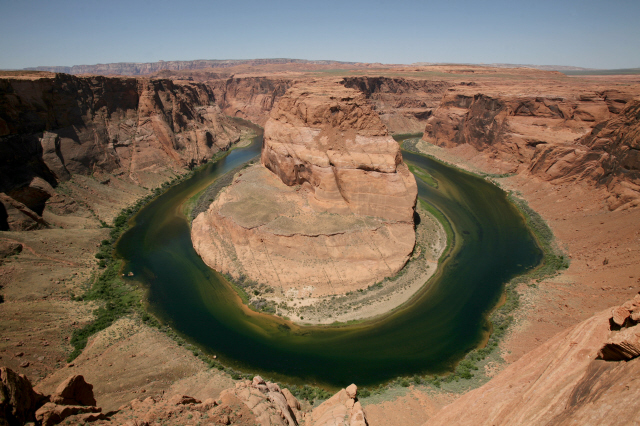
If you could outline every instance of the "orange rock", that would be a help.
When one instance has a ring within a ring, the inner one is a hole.
[[[629,360],[639,356],[640,354],[640,325],[635,325],[635,326],[623,329],[616,333],[607,341],[598,354],[600,358],[609,361],[616,361]]]
[[[44,396],[34,391],[30,382],[24,375],[17,373],[6,367],[0,367],[0,424],[24,424],[34,421],[36,409],[43,399]]]
[[[192,223],[192,239],[196,250],[209,266],[221,272],[292,291],[309,291],[314,296],[344,293],[366,287],[398,272],[408,260],[415,243],[413,216],[417,193],[416,181],[402,161],[398,144],[389,136],[385,127],[361,93],[334,83],[292,87],[281,99],[266,127],[261,161],[272,173],[260,166],[254,166],[239,173],[233,184],[220,193],[207,212],[200,214]]]
[[[619,307],[613,308],[612,311],[612,318],[613,322],[619,326],[622,326],[630,315],[630,311],[624,307],[620,306]]]
[[[93,393],[93,385],[87,383],[82,375],[73,375],[68,378],[58,386],[56,390],[50,399],[53,403],[61,405],[71,405],[94,406],[97,404]]]
[[[36,412],[36,419],[43,426],[51,426],[60,423],[67,418],[74,415],[86,413],[100,413],[101,409],[99,407],[91,406],[65,405],[60,405],[49,402],[39,408]]]
[[[349,398],[355,399],[357,395],[357,386],[354,384],[350,384],[346,389],[347,396],[349,396]]]
[[[366,100],[361,92],[330,83],[294,86],[281,98],[265,127],[263,147],[261,161],[287,185],[309,183],[312,190],[308,195],[310,204],[318,211],[367,215],[398,221],[412,222],[417,193],[416,181],[403,164],[399,146],[389,135],[385,126]]]
[[[427,421],[426,425],[493,425],[512,424],[516,425],[551,424],[632,424],[637,421],[640,410],[640,390],[636,379],[640,373],[640,357],[624,363],[608,362],[596,358],[598,351],[608,339],[610,333],[609,322],[610,308],[555,336],[545,343],[522,357],[480,388],[469,392],[444,408]],[[627,353],[631,346],[640,350],[636,327],[624,329],[610,340],[623,344]]]
[[[311,414],[309,422],[309,426],[332,426],[336,425],[347,426],[366,426],[367,424],[365,413],[360,403],[356,398],[357,390],[357,386],[354,383],[345,389],[343,389],[314,409]]]

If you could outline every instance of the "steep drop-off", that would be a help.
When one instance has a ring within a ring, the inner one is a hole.
[[[227,149],[231,143],[239,140],[240,132],[236,124],[221,114],[210,88],[198,83],[175,84],[171,81],[129,78],[75,77],[63,74],[38,74],[0,79],[0,191],[4,213],[0,212],[0,229],[22,229],[31,227],[42,214],[47,200],[54,195],[54,188],[59,182],[68,180],[75,174],[86,175],[101,172],[127,176],[133,183],[145,187],[153,187],[184,169],[207,161],[216,152]]]
[[[631,94],[610,90],[601,92],[587,93],[569,97],[542,96],[534,97],[522,96],[454,93],[446,95],[426,125],[423,140],[445,148],[467,145],[502,163],[503,170],[515,173],[530,173],[545,180],[560,183],[586,179],[595,184],[605,185],[611,195],[608,200],[610,210],[629,203],[637,203],[640,198],[640,158],[637,154],[640,135],[638,128],[639,103]]]
[[[427,120],[440,103],[443,95],[452,84],[446,81],[413,79],[409,78],[367,77],[345,77],[341,83],[346,87],[356,89],[364,93],[367,98],[371,100],[377,113],[389,130],[395,133],[414,133],[423,132]]]
[[[255,77],[243,77],[239,78],[216,79],[207,81],[207,85],[211,88],[215,96],[216,102],[223,112],[227,115],[246,119],[263,126],[269,118],[269,113],[277,102],[284,94],[288,88],[295,84],[295,80],[291,80],[283,78]]]
[[[536,149],[530,168],[531,172],[547,180],[558,182],[586,179],[605,186],[611,194],[607,201],[610,209],[615,209],[630,203],[637,204],[640,197],[640,101],[635,100],[627,103],[617,116],[614,116],[595,125],[590,133],[578,139],[573,146],[541,146]]]
[[[636,324],[640,316],[640,294],[632,300],[625,302],[622,306],[604,311],[557,335],[541,346],[522,357],[485,385],[464,395],[428,421],[426,425],[472,424],[477,425],[525,425],[596,424],[600,425],[637,424],[640,407],[640,358],[640,326]]]
[[[238,175],[234,183],[221,194],[205,213],[200,214],[193,222],[192,233],[195,248],[209,266],[238,278],[274,285],[284,290],[305,291],[316,296],[341,293],[365,287],[399,271],[411,255],[415,241],[413,217],[417,193],[415,179],[403,163],[399,147],[361,93],[330,82],[294,86],[278,103],[265,127],[261,166],[256,166]]]

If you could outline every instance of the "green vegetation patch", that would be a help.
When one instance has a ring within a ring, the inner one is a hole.
[[[475,373],[490,362],[504,362],[496,350],[514,320],[513,313],[518,309],[520,296],[517,290],[519,285],[524,284],[535,287],[535,283],[556,275],[560,271],[569,267],[569,263],[565,255],[557,248],[553,232],[541,216],[522,199],[511,191],[508,195],[509,201],[515,206],[523,217],[527,226],[534,236],[543,254],[543,258],[539,266],[522,275],[516,277],[505,284],[504,302],[492,311],[489,317],[491,329],[487,331],[489,335],[487,342],[484,347],[472,350],[458,363],[454,371],[443,376],[414,376],[414,378],[399,378],[395,381],[377,388],[362,390],[372,394],[381,392],[385,387],[404,386],[411,380],[418,381],[438,387],[445,385],[449,391],[453,391],[477,387],[489,380],[483,373],[480,377]],[[450,225],[442,213],[433,208],[427,203],[420,200],[424,208],[430,211],[442,223],[446,230],[448,243],[455,235]],[[442,162],[437,158],[425,154],[415,147],[420,140],[416,138],[408,138],[402,145],[405,150]],[[489,180],[511,176],[511,174],[504,174],[500,175],[471,173],[475,175]],[[461,380],[465,384],[456,386]]]
[[[110,238],[102,241],[98,252],[95,256],[98,261],[99,272],[92,277],[89,288],[83,295],[76,297],[76,300],[96,301],[99,306],[94,312],[94,320],[81,328],[74,330],[70,342],[74,348],[66,360],[70,362],[78,356],[86,346],[88,338],[94,334],[107,328],[120,318],[135,312],[139,313],[144,322],[155,321],[144,309],[141,302],[142,290],[125,282],[120,275],[122,261],[114,257],[114,247],[116,242],[128,228],[130,219],[147,204],[170,187],[191,176],[193,172],[189,172],[164,183],[134,205],[126,208],[115,218],[111,227]]]
[[[429,172],[422,168],[418,166],[412,165],[408,165],[409,170],[417,177],[425,183],[431,187],[438,188],[438,182]]]

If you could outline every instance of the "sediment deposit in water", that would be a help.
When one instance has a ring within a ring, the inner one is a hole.
[[[415,244],[414,215],[417,190],[415,179],[403,162],[399,147],[361,92],[330,82],[323,82],[294,86],[284,95],[266,123],[261,159],[263,163],[240,173],[233,184],[219,195],[208,211],[198,216],[193,222],[192,233],[195,248],[208,265],[237,279],[266,283],[280,288],[315,295],[337,294],[366,287],[398,272],[408,260]]]

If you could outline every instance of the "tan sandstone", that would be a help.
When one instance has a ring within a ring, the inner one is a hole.
[[[233,276],[275,286],[284,289],[312,287],[314,296],[343,293],[365,287],[399,271],[409,259],[415,243],[413,216],[417,193],[415,179],[403,163],[399,147],[361,93],[332,83],[293,87],[283,97],[265,127],[262,162],[267,167],[254,166],[239,173],[232,185],[222,192],[206,212],[196,217],[191,228],[195,248],[210,267]]]

